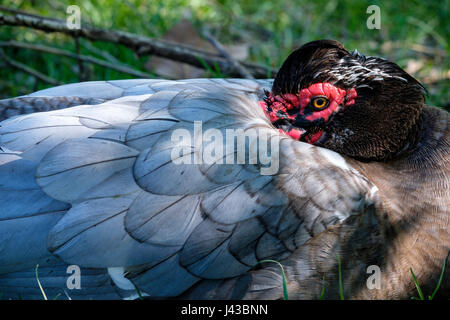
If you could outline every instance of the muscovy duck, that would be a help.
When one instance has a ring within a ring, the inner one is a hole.
[[[450,197],[449,114],[442,110],[424,105],[424,87],[393,62],[348,51],[337,41],[321,40],[303,45],[287,58],[274,80],[196,79],[177,81],[155,80],[127,80],[77,83],[44,90],[22,97],[0,101],[2,118],[10,117],[0,124],[0,288],[3,298],[41,299],[41,293],[36,282],[35,269],[39,264],[39,279],[48,297],[65,292],[73,299],[113,299],[136,297],[136,289],[150,297],[222,299],[283,299],[282,278],[278,262],[284,267],[289,299],[339,298],[339,268],[344,296],[353,299],[404,299],[414,295],[415,286],[410,273],[411,267],[425,292],[433,291],[450,248]],[[276,171],[262,174],[268,167],[259,156],[252,162],[248,156],[253,143],[243,143],[247,157],[238,162],[238,138],[251,132],[267,139],[271,161],[277,161]],[[231,149],[210,151],[213,140],[240,129],[232,139]],[[70,264],[81,268],[81,289],[67,287]],[[379,287],[367,286],[368,268],[375,265],[380,269]],[[450,273],[447,267],[438,296],[450,297]],[[214,161],[202,162],[202,155],[208,149]],[[174,132],[191,134],[192,139],[174,138]],[[207,144],[198,144],[199,139],[207,140]]]

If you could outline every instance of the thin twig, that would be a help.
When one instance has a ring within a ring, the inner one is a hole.
[[[54,85],[59,85],[63,84],[63,83],[44,74],[21,63],[17,61],[10,58],[4,54],[3,50],[0,49],[0,57],[10,66],[16,69],[29,74],[42,81],[49,84]]]
[[[218,50],[222,57],[223,57],[228,60],[229,63],[239,72],[242,77],[249,79],[254,79],[253,75],[243,66],[230,55],[224,47],[217,39],[212,36],[208,30],[204,30],[203,32],[203,36]]]
[[[446,51],[437,47],[432,47],[424,45],[418,43],[414,43],[410,45],[406,45],[405,43],[401,42],[386,42],[383,46],[384,50],[388,52],[390,52],[397,49],[405,49],[405,48],[412,53],[419,53],[433,58],[437,57],[441,58],[445,58],[447,55]]]
[[[446,51],[441,49],[437,48],[430,47],[419,44],[412,44],[411,46],[411,50],[416,51],[416,52],[426,54],[430,56],[441,56],[439,57],[445,58],[447,55]]]
[[[79,36],[95,41],[104,41],[124,45],[133,50],[139,55],[147,55],[151,54],[190,64],[204,69],[204,63],[213,68],[217,65],[223,73],[232,76],[240,76],[240,72],[233,66],[226,59],[192,47],[158,39],[149,38],[121,31],[107,30],[88,26],[84,26],[79,29],[69,29],[64,21],[49,19],[43,16],[31,15],[24,13],[9,15],[0,14],[0,25],[21,26],[27,27],[47,32],[60,32],[75,37]],[[242,63],[253,76],[257,78],[266,78],[269,73],[272,77],[276,74],[276,70],[270,69],[263,66],[247,63]]]
[[[118,71],[124,73],[129,74],[141,78],[154,78],[151,74],[139,71],[125,65],[117,64],[110,63],[93,57],[80,54],[78,55],[69,51],[47,46],[36,44],[27,43],[15,41],[11,40],[12,41],[2,42],[0,40],[0,47],[14,47],[23,49],[27,49],[47,53],[63,56],[73,59],[81,60],[87,62],[99,65],[103,67]]]
[[[107,51],[102,50],[96,47],[89,41],[80,41],[80,45],[90,52],[96,55],[100,56],[105,60],[106,60],[111,63],[117,64],[121,64],[121,62],[114,56]]]
[[[0,6],[0,11],[6,12],[12,14],[21,14],[26,15],[32,17],[40,18],[41,17],[40,15],[31,13],[16,9],[9,8],[4,6]],[[55,21],[58,21],[58,19],[49,17],[47,17],[47,19]]]
[[[76,52],[78,67],[78,74],[79,80],[80,82],[88,80],[86,76],[86,71],[84,67],[83,60],[79,58],[80,54],[79,37],[76,37],[74,38],[75,42]]]

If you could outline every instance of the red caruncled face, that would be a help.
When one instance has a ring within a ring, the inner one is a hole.
[[[265,113],[273,124],[278,127],[280,131],[297,140],[304,141],[313,144],[319,140],[323,133],[323,127],[329,120],[332,114],[337,113],[342,106],[348,106],[354,104],[357,94],[355,89],[346,90],[338,88],[329,83],[317,83],[299,91],[297,95],[289,93],[275,96],[270,92],[264,100],[259,102]]]

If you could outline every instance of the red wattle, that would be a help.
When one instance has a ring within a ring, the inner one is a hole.
[[[305,141],[311,144],[313,144],[318,141],[321,137],[323,133],[323,131],[320,131],[312,135],[310,136],[312,137],[307,137],[306,136]]]
[[[336,87],[330,83],[315,83],[301,90],[296,94],[288,93],[274,96],[271,91],[263,101],[258,102],[265,113],[272,123],[274,123],[280,120],[287,121],[293,124],[299,119],[312,122],[322,119],[324,123],[328,122],[333,113],[338,112],[341,107],[348,106],[354,104],[357,93],[354,88],[346,90]],[[315,110],[309,107],[310,99],[316,96],[324,96],[328,98],[329,102],[328,106],[322,110]],[[306,131],[300,128],[293,128],[287,132],[280,129],[280,131],[288,135],[294,139],[299,140]],[[323,131],[304,137],[306,142],[313,144],[321,138]]]

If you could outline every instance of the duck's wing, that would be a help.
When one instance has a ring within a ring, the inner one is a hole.
[[[296,141],[279,133],[270,123],[257,103],[266,82],[245,80],[201,79],[185,81],[159,81],[145,84],[131,94],[93,106],[89,105],[13,118],[0,123],[0,200],[3,205],[0,214],[0,272],[6,274],[34,267],[37,263],[50,268],[55,259],[84,268],[106,269],[119,288],[132,290],[135,286],[150,296],[177,296],[205,279],[225,279],[243,275],[263,259],[283,260],[326,230],[364,212],[376,200],[376,191],[370,182],[349,165],[343,157],[331,151]]]
[[[128,95],[132,95],[139,94],[141,91],[147,94],[151,92],[148,85],[162,81],[157,79],[138,79],[134,80],[95,81],[63,85],[38,91],[31,94],[9,99],[0,100],[0,121],[19,115],[62,109],[80,105],[94,105],[102,103]]]

